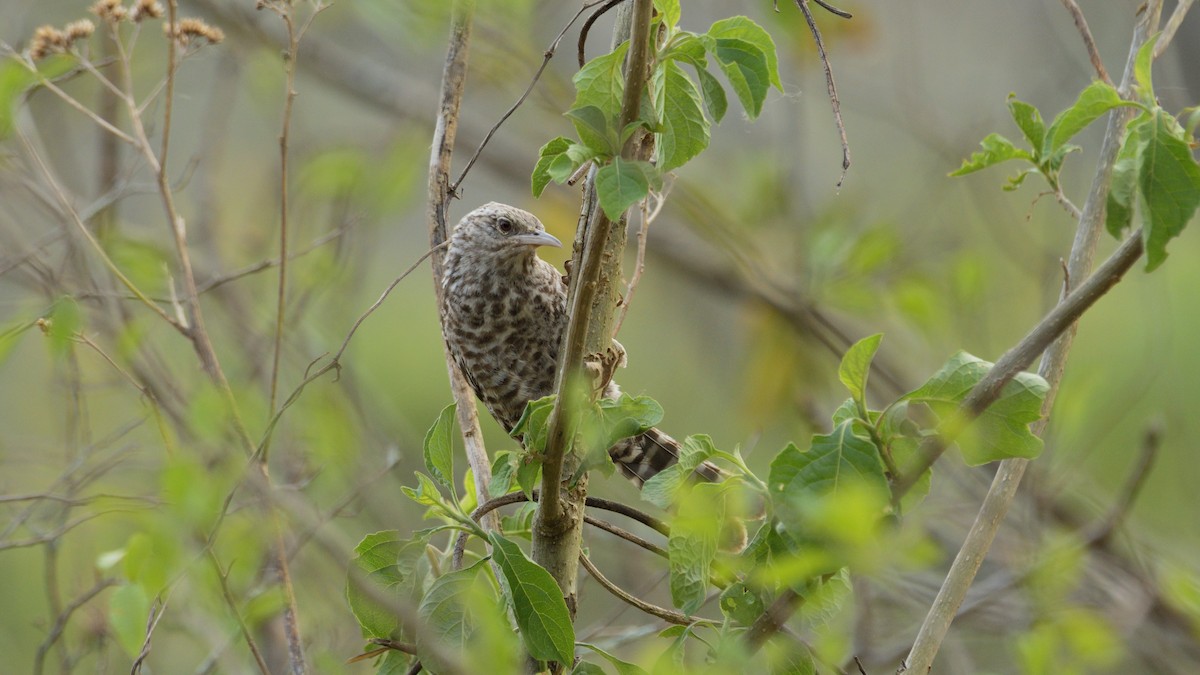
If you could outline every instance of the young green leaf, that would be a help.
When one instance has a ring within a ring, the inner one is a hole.
[[[1116,107],[1135,105],[1122,99],[1119,94],[1112,86],[1101,81],[1095,81],[1082,91],[1073,105],[1057,115],[1046,132],[1041,148],[1041,157],[1049,158],[1066,145],[1069,140],[1099,117]]]
[[[1044,379],[1032,373],[1020,373],[1004,386],[998,399],[981,414],[964,432],[959,442],[965,460],[970,466],[1013,457],[1033,458],[1040,454],[1043,446],[1042,440],[1030,432],[1029,424],[1041,418],[1041,406],[1049,387]],[[905,395],[904,400],[924,402],[944,420],[957,414],[958,406],[974,386],[989,372],[993,364],[961,351],[950,358],[945,365],[917,390]]]
[[[1129,123],[1124,140],[1113,169],[1113,176],[1107,200],[1106,215],[1106,228],[1112,236],[1119,239],[1125,229],[1131,226],[1136,201],[1135,196],[1139,165],[1139,152],[1150,132],[1153,119],[1151,112],[1145,112]]]
[[[1179,235],[1191,219],[1200,203],[1200,168],[1197,164],[1177,122],[1159,107],[1154,112],[1145,137],[1139,149],[1140,166],[1138,173],[1138,186],[1144,206],[1143,223],[1147,258],[1147,272],[1155,269],[1167,258],[1166,245],[1171,238]]]
[[[683,494],[668,540],[671,596],[674,604],[683,612],[690,615],[697,610],[706,598],[711,567],[717,552],[721,525],[724,518],[724,502],[722,486],[718,484],[704,483]]]
[[[1138,86],[1141,100],[1151,106],[1155,105],[1156,99],[1152,83],[1152,74],[1153,52],[1161,33],[1157,33],[1149,38],[1138,51],[1135,60],[1135,80]]]
[[[647,162],[623,160],[619,157],[614,157],[613,161],[598,170],[595,183],[600,205],[608,217],[615,221],[620,219],[628,208],[648,195],[652,185],[657,188],[661,182],[661,178],[655,167]]]
[[[838,372],[839,378],[850,392],[856,403],[865,408],[864,396],[871,363],[877,351],[883,334],[875,334],[859,340],[846,351],[840,363]]]
[[[367,583],[379,586],[398,599],[412,598],[421,587],[419,571],[431,531],[417,532],[412,538],[404,539],[396,529],[368,534],[355,548],[354,565],[365,574]],[[385,639],[394,637],[400,625],[393,611],[379,604],[347,579],[346,595],[349,606],[359,623],[364,637]]]
[[[715,39],[735,39],[744,41],[751,44],[761,52],[765,60],[765,65],[769,83],[782,92],[783,88],[778,71],[778,64],[775,43],[767,31],[746,16],[737,16],[715,22],[710,28],[707,35]]]
[[[0,139],[4,139],[11,132],[14,112],[19,96],[33,84],[38,79],[37,74],[31,71],[20,61],[6,58],[0,64]]]
[[[637,665],[621,660],[608,652],[593,644],[580,642],[578,646],[591,650],[605,659],[613,666],[619,675],[647,675],[646,671]]]
[[[648,396],[633,397],[624,393],[617,399],[601,399],[592,409],[592,414],[584,416],[580,429],[584,457],[575,475],[580,475],[585,471],[598,468],[610,476],[615,469],[607,450],[621,440],[643,432],[660,422],[663,416],[662,406]]]
[[[673,28],[678,24],[681,15],[680,4],[680,0],[653,0],[653,6],[662,17],[663,23],[668,29]]]
[[[1044,123],[1040,113],[1036,107],[1015,98],[1015,94],[1009,94],[1008,106],[1013,119],[1033,149],[1042,148],[1045,136]]]
[[[486,559],[477,562],[466,568],[446,573],[434,580],[418,606],[418,616],[426,629],[418,639],[418,654],[425,663],[436,663],[427,657],[422,638],[427,637],[436,641],[452,652],[466,653],[478,623],[475,613],[475,606],[470,595],[479,573],[485,567]]]
[[[1035,161],[1030,153],[1022,149],[1017,148],[1006,138],[993,132],[980,142],[983,151],[974,152],[969,159],[963,161],[963,166],[947,175],[954,177],[965,175],[1013,159],[1023,159],[1031,162]]]
[[[429,429],[424,440],[424,459],[425,465],[431,476],[448,489],[454,491],[453,450],[452,435],[454,431],[455,421],[456,403],[451,403],[442,410],[434,424]]]
[[[704,150],[708,146],[710,137],[709,124],[701,109],[701,96],[695,84],[684,73],[678,64],[673,61],[666,61],[656,72],[652,82],[652,89],[658,109],[662,111],[661,130],[657,137],[656,152],[658,169],[664,173],[681,166]]]
[[[598,57],[590,61],[573,76],[577,94],[572,108],[580,108],[591,105],[599,108],[607,119],[617,119],[621,108],[624,86],[622,67],[629,43],[627,40],[610,53]]]
[[[845,421],[838,425],[830,435],[813,435],[811,448],[804,452],[791,442],[772,462],[768,479],[773,501],[794,501],[808,495],[818,495],[836,491],[846,480],[855,480],[886,491],[887,483],[879,452],[872,442],[853,433],[853,421]]]
[[[717,60],[719,66],[725,74],[747,113],[753,119],[760,114],[770,83],[771,76],[766,55],[757,45],[742,39],[726,38],[714,39],[710,38],[705,41],[706,46]]]
[[[488,485],[488,493],[491,498],[495,498],[507,494],[510,489],[514,475],[519,465],[519,454],[511,451],[504,450],[496,453],[491,467],[492,477]]]
[[[527,403],[520,417],[509,434],[514,438],[523,439],[523,445],[532,452],[542,452],[545,447],[548,419],[553,408],[556,396],[551,395]]]
[[[723,118],[727,109],[727,101],[724,89],[720,82],[702,66],[695,66],[706,112],[714,123],[719,123]]]
[[[612,121],[616,117],[609,117],[598,107],[594,105],[587,105],[572,109],[563,114],[570,118],[580,139],[587,148],[596,154],[602,156],[614,156],[619,151],[618,140]]]
[[[709,435],[699,434],[687,437],[682,443],[680,454],[676,463],[654,475],[643,484],[641,494],[642,498],[664,509],[670,508],[675,501],[680,489],[687,484],[695,469],[718,452]]]
[[[117,588],[109,598],[108,613],[108,626],[116,636],[118,643],[128,656],[133,657],[139,654],[146,639],[146,627],[152,602],[142,587],[136,584],[129,584]]]
[[[719,605],[723,614],[736,623],[749,626],[754,623],[766,610],[766,604],[758,591],[744,583],[739,581],[729,585],[720,595]]]
[[[510,601],[524,643],[530,655],[539,660],[551,660],[566,664],[572,663],[575,639],[573,625],[561,592],[551,575],[543,568],[527,558],[518,545],[495,532],[488,532],[488,538],[492,547],[493,558],[502,570],[505,589]]]
[[[518,485],[527,498],[533,500],[533,492],[538,486],[540,479],[542,464],[541,460],[534,453],[527,452],[521,459],[516,471],[516,477]]]
[[[550,173],[550,166],[565,156],[568,149],[572,144],[572,140],[559,136],[542,146],[539,153],[539,158],[533,171],[531,179],[533,197],[540,197],[545,188],[554,177]]]

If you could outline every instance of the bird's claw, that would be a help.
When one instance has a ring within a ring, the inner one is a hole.
[[[627,365],[626,350],[617,340],[613,339],[611,345],[602,353],[593,353],[584,358],[584,368],[590,378],[594,393],[601,394],[607,389],[613,378],[617,369]]]

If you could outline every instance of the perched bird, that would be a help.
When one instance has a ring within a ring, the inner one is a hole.
[[[556,363],[562,336],[567,327],[567,285],[558,270],[535,254],[539,246],[562,246],[533,214],[495,201],[469,212],[454,229],[445,259],[442,287],[444,292],[443,331],[450,352],[477,395],[498,422],[511,432],[529,401],[553,394]],[[639,484],[678,461],[679,442],[655,428],[619,442],[608,451],[627,477]],[[719,470],[706,463],[695,471],[701,479],[718,480]],[[610,381],[602,396],[616,399],[621,390]]]

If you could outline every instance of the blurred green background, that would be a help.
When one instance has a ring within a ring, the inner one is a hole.
[[[826,431],[830,413],[846,397],[836,378],[838,356],[820,342],[830,324],[850,339],[885,332],[880,360],[901,386],[915,387],[957,349],[993,361],[1026,332],[1057,297],[1074,222],[1032,179],[1016,193],[1003,192],[1004,170],[946,178],[989,131],[1019,138],[1004,104],[1011,91],[1049,116],[1068,106],[1094,75],[1078,35],[1061,3],[848,2],[849,22],[817,10],[837,81],[854,163],[839,191],[840,148],[812,38],[794,5],[685,1],[682,27],[700,31],[721,17],[744,12],[775,36],[786,93],[773,92],[753,124],[732,113],[714,131],[710,150],[681,170],[661,216],[652,224],[646,270],[621,335],[631,363],[618,377],[626,391],[654,396],[667,411],[662,427],[673,436],[708,432],[722,449],[740,445],[758,470],[786,443]],[[21,143],[11,136],[0,145],[0,331],[77,312],[80,330],[126,367],[135,362],[167,383],[164,404],[175,448],[168,451],[140,394],[91,348],[28,329],[0,344],[0,671],[28,672],[60,609],[109,573],[97,563],[104,552],[137,550],[147,533],[166,580],[178,578],[148,661],[153,672],[246,672],[249,663],[193,537],[240,471],[218,394],[206,383],[189,343],[123,294],[54,202]],[[424,186],[450,3],[341,0],[319,15],[301,44],[291,136],[291,245],[296,252],[322,242],[291,263],[281,397],[302,382],[307,364],[337,349],[352,324],[393,278],[425,252]],[[1030,505],[1013,513],[995,558],[1002,561],[1032,560],[1057,531],[1047,522],[1047,498],[1099,516],[1130,472],[1149,424],[1161,425],[1162,444],[1118,546],[1184,610],[1196,601],[1200,535],[1194,438],[1200,437],[1200,357],[1192,347],[1199,332],[1200,238],[1190,231],[1171,244],[1168,264],[1151,276],[1137,269],[1084,317],[1037,468],[1026,487]],[[420,509],[399,494],[421,463],[421,436],[450,399],[429,269],[423,266],[361,327],[345,356],[342,376],[314,381],[283,418],[272,448],[273,478],[351,545],[370,531],[423,528]],[[187,59],[176,84],[170,170],[200,283],[278,256],[279,135],[284,89],[280,20],[247,0],[201,0],[180,8],[225,30],[226,40]],[[533,210],[560,240],[571,237],[580,198],[573,188],[553,186],[533,201],[528,178],[541,143],[569,131],[576,25],[527,102],[498,132],[452,205],[451,220],[490,200]],[[520,92],[578,3],[491,0],[478,8],[454,174]],[[266,429],[276,273],[270,269],[223,284],[202,296],[208,325],[253,437]],[[119,202],[89,226],[106,228],[106,249],[137,283],[158,298],[179,282],[171,240],[144,164],[124,147],[116,153]],[[16,122],[83,211],[109,190],[102,131],[44,90],[20,109]],[[301,625],[316,672],[368,672],[367,664],[342,665],[362,644],[343,597],[345,561],[308,544],[293,557]],[[277,600],[260,561],[270,536],[248,497],[236,506],[216,545],[263,643],[278,645]],[[943,672],[1037,672],[1019,646],[1041,615],[1025,607],[956,624]],[[78,672],[122,671],[129,661],[108,612],[108,589],[73,615],[64,637]],[[945,468],[916,521],[928,524],[952,552],[974,512],[987,475]],[[1155,70],[1156,89],[1170,112],[1200,102],[1200,19],[1191,16]],[[0,0],[0,40],[19,51],[39,24],[61,25],[86,15],[85,1]],[[1138,4],[1131,0],[1081,1],[1109,72],[1121,73]],[[928,583],[900,583],[901,613],[872,640],[875,673],[897,664],[884,656],[910,641],[941,576]],[[1079,671],[1134,672],[1145,607],[1101,606],[1114,656]],[[579,632],[609,638],[633,635],[645,623],[585,581]],[[630,588],[666,603],[659,564],[596,538],[595,553]],[[1079,205],[1085,199],[1102,131],[1098,123],[1076,139],[1084,150],[1068,158],[1063,189]],[[134,60],[138,92],[149,93],[165,68],[158,29],[144,31]],[[94,79],[78,76],[62,87],[95,108],[103,98]],[[592,494],[635,501],[635,489],[616,479],[592,482]],[[601,19],[591,33],[589,56],[607,50],[611,20]],[[746,289],[765,289],[800,310],[788,317]],[[85,504],[3,498],[38,493],[94,498]],[[491,450],[515,447],[494,422],[483,420]],[[1197,665],[1182,655],[1157,672],[1188,672]],[[882,405],[899,393],[877,379],[873,402]],[[74,527],[48,544],[13,546],[68,526]]]

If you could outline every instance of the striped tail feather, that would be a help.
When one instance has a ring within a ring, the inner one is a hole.
[[[610,455],[624,475],[640,487],[650,478],[673,465],[679,461],[681,447],[678,441],[656,428],[652,428],[639,435],[622,440],[609,449]],[[710,462],[702,462],[694,471],[693,476],[698,480],[709,482],[719,482],[723,477],[721,470]]]

